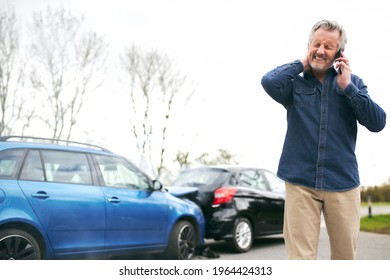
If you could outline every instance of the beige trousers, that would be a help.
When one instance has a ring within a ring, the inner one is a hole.
[[[309,260],[317,258],[318,244],[321,222],[321,212],[323,213],[330,243],[330,249],[331,259],[347,259],[349,260],[356,259],[356,250],[358,237],[360,229],[360,188],[355,188],[351,190],[342,192],[333,192],[319,191],[309,188],[286,183],[286,194],[284,220],[284,234],[285,242],[289,259],[294,259]]]

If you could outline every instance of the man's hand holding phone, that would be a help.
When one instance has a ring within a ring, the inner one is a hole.
[[[342,50],[341,49],[336,53],[335,58],[335,66],[338,72],[337,82],[342,89],[344,89],[348,86],[351,81],[351,70],[349,65],[349,61],[345,56]]]
[[[336,54],[335,57],[335,61],[342,56],[342,51],[343,50],[339,49]],[[341,76],[342,72],[342,66],[339,66],[338,68],[338,72]]]

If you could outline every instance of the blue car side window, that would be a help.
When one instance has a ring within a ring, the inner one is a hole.
[[[50,151],[46,150],[42,152],[42,156],[44,164],[46,175],[46,180],[50,182],[91,185],[92,183],[92,177],[91,172],[86,154],[82,153],[71,152],[57,151]]]
[[[124,188],[137,189],[149,189],[150,187],[149,181],[147,177],[138,170],[126,160],[122,158],[106,156],[96,156],[97,162],[104,181],[104,185],[108,187]]]
[[[41,159],[40,160],[40,155],[38,150],[30,150],[27,156],[20,176],[20,180],[42,181],[45,181],[44,176]]]
[[[23,159],[24,150],[6,150],[1,152],[0,153],[0,178],[3,179],[14,179],[16,178],[19,167]]]

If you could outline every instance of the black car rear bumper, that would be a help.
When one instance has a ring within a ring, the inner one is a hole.
[[[208,238],[218,240],[223,240],[232,238],[232,230],[234,226],[235,219],[237,218],[237,212],[233,209],[228,209],[218,209],[211,211],[210,215],[206,219],[206,233],[205,237]]]

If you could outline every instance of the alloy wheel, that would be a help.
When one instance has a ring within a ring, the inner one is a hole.
[[[250,226],[244,219],[237,224],[236,232],[235,236],[237,244],[239,247],[244,249],[250,246],[252,242],[252,231]]]
[[[179,236],[179,252],[182,259],[190,259],[194,256],[196,248],[196,235],[194,227],[190,224],[186,224],[181,228]]]
[[[3,237],[0,241],[0,260],[28,260],[37,259],[37,253],[35,248],[33,242],[28,239],[24,236],[20,235],[10,235]]]

